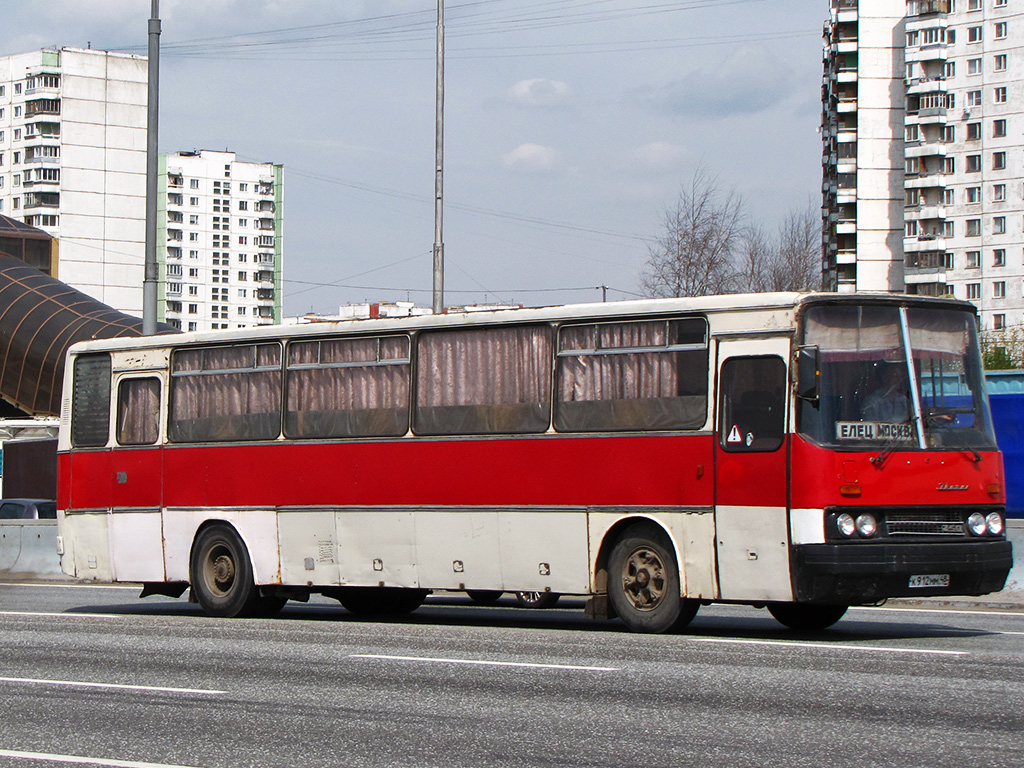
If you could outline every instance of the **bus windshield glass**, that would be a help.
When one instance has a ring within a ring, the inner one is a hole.
[[[798,430],[818,444],[859,449],[995,449],[995,440],[983,382],[983,374],[974,315],[964,310],[876,305],[848,306],[823,305],[808,309],[804,324],[802,354],[816,357],[818,375],[817,388],[801,380]]]

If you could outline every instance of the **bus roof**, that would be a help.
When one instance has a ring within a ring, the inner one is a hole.
[[[360,334],[463,327],[496,324],[516,324],[663,315],[681,313],[714,314],[736,312],[798,311],[803,306],[811,304],[836,303],[913,305],[952,308],[978,313],[976,307],[968,302],[954,299],[882,293],[845,294],[821,292],[806,293],[790,292],[773,292],[692,297],[649,299],[562,305],[534,308],[515,308],[391,318],[359,319],[286,325],[268,325],[241,329],[202,331],[146,337],[104,339],[77,343],[70,350],[74,353],[218,344],[337,334]]]

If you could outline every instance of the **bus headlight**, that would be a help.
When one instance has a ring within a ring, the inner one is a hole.
[[[967,526],[970,532],[977,536],[981,536],[985,534],[988,529],[988,523],[986,517],[979,512],[975,512],[970,515],[967,520]]]
[[[850,537],[854,535],[856,528],[855,522],[852,516],[846,513],[842,513],[836,519],[836,526],[840,534],[846,537]]]
[[[992,512],[987,515],[986,519],[988,532],[993,535],[999,535],[1003,533],[1004,529],[1004,522],[1002,516],[997,512]]]
[[[869,513],[865,513],[858,516],[855,522],[857,533],[863,537],[872,537],[877,531],[878,525],[875,516]]]

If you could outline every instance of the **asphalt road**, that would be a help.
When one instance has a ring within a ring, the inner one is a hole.
[[[1024,766],[1024,612],[856,608],[831,631],[805,636],[785,630],[764,611],[730,606],[704,608],[685,635],[640,637],[613,623],[594,623],[582,618],[581,601],[545,611],[519,610],[508,597],[497,607],[477,607],[460,597],[433,598],[416,613],[397,621],[364,621],[329,601],[289,605],[276,620],[209,619],[183,599],[137,598],[134,590],[113,587],[0,585],[0,766],[193,766],[198,768],[360,766],[850,766]]]

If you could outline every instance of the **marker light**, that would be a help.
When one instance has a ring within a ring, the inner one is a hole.
[[[986,517],[987,527],[990,534],[997,535],[1003,533],[1004,527],[1004,522],[1002,516],[997,512],[992,512]]]
[[[836,525],[838,530],[843,536],[850,537],[854,535],[856,528],[855,522],[852,516],[846,513],[842,513],[836,519]]]
[[[864,537],[872,537],[877,531],[877,521],[874,515],[866,513],[858,516],[856,520],[856,529],[859,534]]]
[[[985,534],[988,529],[988,523],[985,516],[978,512],[975,512],[970,515],[967,520],[967,525],[970,532],[977,536],[981,536]]]

